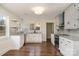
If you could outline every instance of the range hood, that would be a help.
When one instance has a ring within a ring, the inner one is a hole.
[[[60,16],[60,20],[59,18],[60,22],[60,23],[58,27],[61,29],[65,28],[64,27],[64,11]]]

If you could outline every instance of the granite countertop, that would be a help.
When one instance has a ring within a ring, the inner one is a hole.
[[[57,33],[59,34],[55,34],[55,35],[64,36],[69,36],[69,34]]]
[[[30,32],[25,34],[41,34],[41,32],[35,32],[37,33]]]
[[[67,34],[55,34],[53,35],[58,35],[60,37],[64,38],[75,41],[79,41],[79,36],[74,36]]]
[[[10,35],[20,35],[25,33],[22,32],[19,32],[15,33],[10,33]]]
[[[20,32],[21,33],[12,33],[9,35],[19,35],[24,34],[24,33]],[[41,34],[41,32],[34,33],[32,32],[28,32],[30,33],[26,33],[27,34]]]
[[[70,40],[76,41],[79,41],[79,37],[77,36],[70,36],[72,35],[66,36],[63,35],[59,36]]]

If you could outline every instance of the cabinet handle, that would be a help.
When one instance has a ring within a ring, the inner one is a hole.
[[[61,43],[63,43],[62,41]]]
[[[79,18],[76,19],[79,20]]]
[[[76,26],[76,24],[73,25]]]
[[[66,43],[65,45],[67,45]]]
[[[70,22],[67,22],[67,24],[70,24]]]
[[[66,41],[70,43],[72,42],[68,41]]]
[[[75,3],[74,6],[75,7],[76,7]]]

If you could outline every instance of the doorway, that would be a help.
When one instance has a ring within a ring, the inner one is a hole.
[[[55,33],[54,32],[54,23],[46,23],[46,41],[51,41],[51,34]]]

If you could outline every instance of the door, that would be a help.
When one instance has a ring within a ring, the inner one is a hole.
[[[53,35],[54,31],[54,24],[52,23],[47,23],[46,25],[47,37],[48,40],[51,39],[51,32]]]

